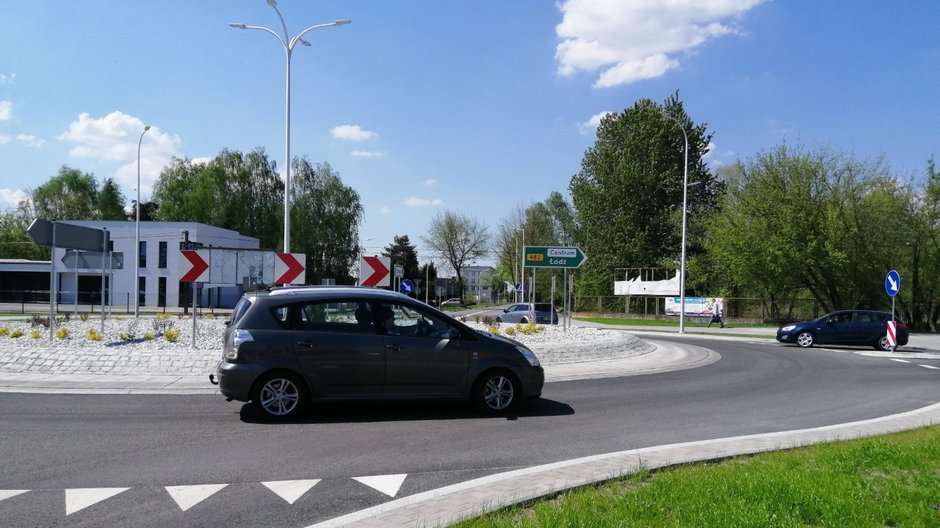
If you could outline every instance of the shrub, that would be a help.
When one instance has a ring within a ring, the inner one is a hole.
[[[9,328],[5,327],[1,327],[3,328],[0,328],[0,336],[7,336],[11,333],[10,332]]]
[[[180,331],[178,330],[171,330],[166,331],[162,336],[169,342],[175,342],[179,339]]]
[[[23,336],[23,331],[18,329],[14,329],[10,334],[10,338],[18,338],[22,336]],[[38,332],[34,331],[33,334],[38,334]]]
[[[89,314],[87,313],[83,313],[79,314],[79,317],[82,322],[87,322],[89,318]]]
[[[159,320],[167,320],[171,318],[170,314],[164,313],[160,313],[156,314],[155,318]]]
[[[211,320],[216,318],[215,314],[209,313],[202,315],[203,319],[206,319]]]
[[[152,322],[153,333],[157,335],[161,335],[165,333],[174,327],[174,321],[170,319],[170,316],[166,314],[159,314]]]
[[[131,341],[135,339],[135,334],[127,332],[122,332],[118,334],[118,338],[122,341]]]
[[[498,326],[492,325],[487,327],[487,331],[492,334],[497,335],[498,335],[500,331]]]
[[[49,329],[50,320],[48,316],[39,315],[33,314],[28,322],[30,323],[32,327],[42,326]]]
[[[44,334],[37,330],[35,330],[30,333],[30,338],[33,339],[40,339],[42,336]],[[22,333],[19,334],[22,335]]]
[[[86,338],[90,341],[100,341],[103,339],[103,335],[99,331],[95,329],[88,329],[86,334]]]
[[[68,339],[69,337],[69,332],[68,328],[62,327],[57,330],[56,329],[55,336],[59,339]]]
[[[155,339],[156,335],[152,332],[145,332],[143,336],[144,340],[145,340],[149,341]]]
[[[511,326],[510,326],[505,329],[505,334],[509,336],[513,336],[516,332],[516,328]]]

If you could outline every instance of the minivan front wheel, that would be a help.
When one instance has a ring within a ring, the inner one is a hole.
[[[796,341],[799,346],[805,348],[809,348],[813,346],[814,342],[814,335],[810,332],[802,332],[797,335]]]
[[[303,410],[308,399],[307,393],[303,384],[296,375],[284,372],[275,372],[267,375],[260,379],[256,386],[252,399],[254,404],[266,417],[276,420],[287,420],[297,417]]]
[[[473,392],[473,403],[481,410],[488,413],[498,413],[505,412],[512,408],[521,394],[517,381],[509,372],[501,370],[494,370],[486,373],[478,379]]]

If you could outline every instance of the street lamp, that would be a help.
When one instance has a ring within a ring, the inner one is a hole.
[[[679,334],[684,333],[685,295],[686,246],[686,233],[688,186],[688,157],[689,153],[688,140],[686,132],[682,123],[676,118],[663,112],[662,116],[673,121],[679,126],[682,132],[684,140],[684,156],[683,193],[681,239],[680,283],[680,321]]]
[[[338,20],[328,23],[320,24],[309,27],[292,38],[290,37],[284,20],[276,5],[276,0],[267,0],[268,4],[274,9],[281,22],[283,35],[271,29],[262,26],[248,25],[241,23],[229,23],[231,27],[239,29],[253,29],[265,31],[273,35],[282,45],[285,51],[286,61],[285,127],[285,181],[284,204],[284,237],[283,250],[286,254],[290,252],[290,192],[291,188],[290,127],[290,62],[293,49],[298,42],[305,46],[311,45],[302,38],[305,34],[319,28],[349,24],[352,20],[344,19]]]
[[[140,154],[143,136],[146,132],[150,130],[150,125],[146,125],[139,138],[137,156],[137,199],[135,207],[136,211],[135,234],[135,283],[133,287],[135,292],[135,319],[139,318],[140,291],[139,290],[140,264],[140,210],[141,206],[140,195]]]

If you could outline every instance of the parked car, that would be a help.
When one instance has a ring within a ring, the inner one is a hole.
[[[441,301],[440,306],[441,308],[449,306],[461,306],[462,302],[460,298],[452,298]]]
[[[817,319],[790,324],[780,327],[777,332],[777,340],[784,343],[795,343],[802,347],[807,348],[817,344],[834,344],[872,346],[880,350],[889,350],[887,335],[887,324],[891,319],[891,313],[865,310],[846,310],[831,313]],[[895,316],[897,346],[907,345],[909,338],[908,329],[904,322]]]
[[[532,322],[539,324],[558,324],[558,313],[550,303],[518,303],[508,306],[501,314],[496,317],[496,322],[519,323],[525,324]]]
[[[503,413],[522,400],[540,397],[545,375],[535,354],[519,342],[475,330],[437,310],[399,293],[369,288],[316,286],[276,288],[270,291],[246,293],[237,304],[224,334],[223,356],[217,368],[218,380],[209,376],[227,399],[250,402],[271,420],[289,419],[299,415],[312,400],[448,398],[470,400],[485,412]]]

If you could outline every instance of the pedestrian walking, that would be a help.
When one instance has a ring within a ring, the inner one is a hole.
[[[723,306],[720,298],[713,298],[712,302],[710,306],[711,310],[711,318],[707,326],[709,329],[712,323],[719,323],[721,328],[724,328],[723,315]]]

